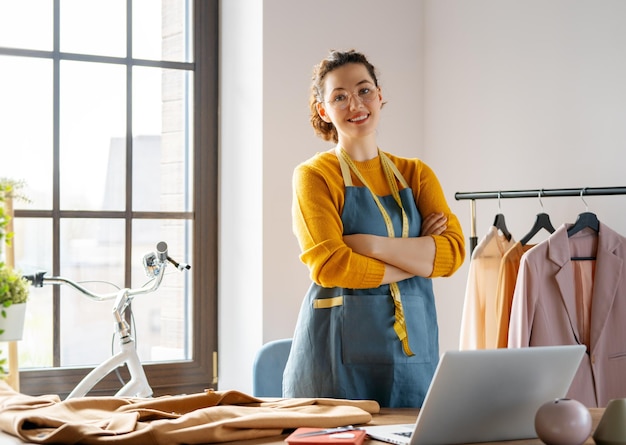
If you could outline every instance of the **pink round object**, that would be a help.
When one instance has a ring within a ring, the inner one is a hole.
[[[581,403],[572,399],[556,399],[542,405],[535,414],[535,429],[538,436],[546,445],[580,445],[584,443],[591,434],[592,426],[592,419],[589,410]]]

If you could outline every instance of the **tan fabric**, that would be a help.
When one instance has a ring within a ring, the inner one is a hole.
[[[578,327],[581,337],[581,341],[589,349],[591,344],[590,340],[591,324],[592,302],[593,289],[596,261],[572,261],[576,293],[575,297],[576,301],[576,307]]]
[[[355,401],[332,399],[258,399],[237,391],[218,392],[210,390],[204,393],[179,396],[166,396],[149,399],[138,399],[115,397],[88,397],[61,401],[57,395],[29,396],[17,393],[4,382],[0,382],[0,429],[29,442],[47,444],[106,444],[150,445],[201,444],[251,439],[279,435],[286,429],[301,427],[331,427],[369,422],[372,414],[379,412],[379,405],[374,401]]]
[[[515,242],[513,239],[507,240],[505,236],[500,233],[496,227],[492,226],[476,247],[472,255],[469,267],[461,324],[459,349],[464,350],[496,348],[497,338],[496,295],[498,280],[498,274],[502,258]]]
[[[497,334],[496,343],[496,348],[507,348],[508,344],[508,335],[511,307],[516,283],[522,255],[534,246],[529,244],[523,246],[518,240],[504,255],[500,265],[498,279],[496,301]]]

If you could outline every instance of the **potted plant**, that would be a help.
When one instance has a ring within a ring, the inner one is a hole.
[[[21,340],[25,313],[25,308],[28,297],[29,285],[28,281],[21,276],[16,270],[0,262],[0,341],[8,341]]]
[[[4,261],[0,260],[0,341],[11,341],[20,340],[22,337],[25,314],[26,302],[28,300],[29,284],[11,265]],[[13,236],[11,229],[12,207],[7,205],[16,197],[23,198],[16,195],[16,190],[22,187],[23,183],[0,177],[0,254],[4,251],[3,246],[10,246]],[[4,367],[7,359],[3,357],[0,360],[0,376],[6,374]]]

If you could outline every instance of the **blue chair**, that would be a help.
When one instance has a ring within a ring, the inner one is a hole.
[[[271,341],[263,345],[256,355],[253,366],[253,396],[258,397],[282,397],[282,387],[283,373],[290,351],[292,338]]]

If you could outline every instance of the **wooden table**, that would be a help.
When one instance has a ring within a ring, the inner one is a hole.
[[[417,417],[418,409],[389,409],[383,408],[379,414],[373,416],[373,420],[367,425],[406,424],[414,423]],[[239,442],[243,445],[287,445],[284,441],[287,435],[284,435],[276,437]],[[540,439],[530,439],[510,441],[494,442],[490,442],[491,444],[512,445],[544,445]],[[591,408],[590,412],[592,416],[593,424],[593,431],[596,428],[604,411],[602,408]],[[365,444],[383,444],[383,442],[371,439],[366,439]],[[591,435],[584,444],[586,445],[596,445]]]
[[[374,415],[373,420],[367,425],[403,424],[414,423],[416,419],[418,411],[417,409],[387,409],[383,408],[379,414]],[[284,440],[288,435],[282,435],[263,439],[259,439],[235,442],[229,442],[226,444],[257,445],[285,445]],[[544,443],[538,439],[526,439],[524,440],[498,442],[491,442],[492,444],[513,445],[540,445]],[[25,445],[22,441],[5,433],[0,432],[0,444],[5,445]],[[604,409],[600,408],[590,408],[593,422],[593,431],[596,428],[602,416]],[[382,442],[370,439],[366,439],[366,444],[381,444]],[[594,439],[590,436],[585,443],[585,445],[595,445]]]

